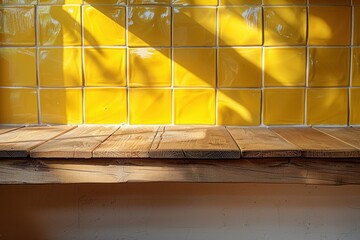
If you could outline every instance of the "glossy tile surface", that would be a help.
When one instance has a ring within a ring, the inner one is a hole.
[[[178,49],[174,49],[174,86],[179,87],[188,87],[193,86],[200,87],[215,87],[216,83],[216,48],[180,48]]]
[[[268,48],[264,49],[265,53],[264,67],[265,71],[264,79],[264,83],[266,87],[273,86],[305,86],[306,74],[306,48]]]
[[[0,0],[0,4],[20,4],[18,5],[27,4],[36,4],[37,2],[37,0]]]
[[[291,5],[289,4],[306,4],[306,0],[263,0],[263,3],[266,5],[274,5],[287,4]]]
[[[324,88],[320,89],[308,89],[307,96],[307,124],[312,125],[333,125],[331,124],[340,125],[346,125],[348,120],[348,89],[342,88],[343,89],[329,88]]]
[[[81,4],[82,2],[82,0],[38,0],[39,4]]]
[[[129,89],[130,111],[129,110],[130,118],[130,124],[172,124],[172,89],[154,89],[132,88]]]
[[[0,124],[38,124],[38,119],[37,96],[36,89],[24,88],[0,88]]]
[[[84,0],[84,3],[89,4],[123,4],[125,5],[127,1],[125,0]],[[130,4],[132,1],[132,0],[128,0]]]
[[[308,40],[310,45],[350,45],[351,19],[351,8],[344,6],[310,6],[309,11],[309,33]]]
[[[307,12],[306,6],[300,6],[292,7],[264,7],[264,37],[265,41],[264,44],[268,46],[289,45],[306,45]]]
[[[35,46],[35,8],[31,6],[22,7],[0,7],[1,24],[0,25],[0,46]]]
[[[352,82],[351,80],[352,86],[355,86],[360,87],[360,48],[353,48],[352,63]]]
[[[353,44],[357,46],[360,46],[360,6],[356,6],[355,8],[354,6],[354,27]]]
[[[40,89],[41,113],[41,123],[46,124],[83,124],[82,117],[82,89],[73,89],[65,88],[63,89]]]
[[[128,31],[129,37],[128,41],[129,46],[170,46],[171,42],[170,28],[171,26],[171,11],[170,7],[160,6],[136,6],[128,8]]]
[[[309,4],[313,4],[326,5],[349,5],[351,4],[351,0],[340,0],[342,1],[336,0],[309,0]]]
[[[173,10],[173,30],[174,40],[173,44],[176,46],[215,46],[216,40],[216,8],[202,7],[174,7]]]
[[[126,48],[84,48],[84,68],[85,86],[126,86]]]
[[[113,6],[104,6],[83,6],[84,24],[84,41],[85,45],[99,46],[102,45],[109,45],[113,46],[118,45],[126,45],[126,28],[125,24],[126,18],[125,7]]]
[[[160,48],[156,49],[152,48],[134,48],[129,50],[129,83],[130,87],[157,86],[171,86],[171,48]]]
[[[85,88],[85,124],[119,124],[127,122],[127,94],[125,88]]]
[[[2,122],[15,122],[22,124],[29,122],[52,124],[64,123],[83,124],[209,124],[251,126],[286,125],[356,124],[360,104],[357,90],[360,86],[360,0],[128,0],[0,0],[0,88],[5,93],[0,100],[0,118]],[[29,106],[18,106],[21,101],[28,101]]]
[[[39,6],[38,9],[39,33],[39,44],[43,46],[81,46],[81,27],[80,18],[81,14],[80,10],[80,6],[62,5],[64,6]]]
[[[309,51],[309,86],[323,87],[340,86],[349,86],[350,60],[350,48],[310,48]]]
[[[236,6],[230,7],[219,7],[219,44],[222,46],[227,46],[231,45],[235,46],[244,45],[262,45],[262,11],[261,7],[249,6]]]
[[[254,5],[261,5],[262,1],[263,0],[218,0],[220,1],[220,5],[239,5],[243,4]]]
[[[261,87],[262,77],[262,48],[220,48],[218,51],[218,83],[219,87]]]
[[[172,0],[173,4],[178,5],[209,5],[207,6],[212,5],[216,5],[218,4],[218,0]]]
[[[174,92],[175,110],[175,114],[174,118],[175,124],[215,124],[215,90],[211,89],[175,89]]]
[[[299,125],[304,123],[304,108],[305,90],[301,88],[290,88],[282,89],[264,89],[264,124],[269,125]]]
[[[82,78],[81,55],[81,48],[39,48],[39,78],[40,86],[45,87],[69,87],[82,86]]]
[[[0,86],[17,86],[36,87],[36,48],[0,48]]]
[[[218,90],[218,114],[217,125],[229,125],[252,126],[256,126],[260,125],[261,121],[261,90]]]
[[[360,125],[360,88],[353,88],[355,89],[351,89],[350,108],[350,124],[355,125]]]

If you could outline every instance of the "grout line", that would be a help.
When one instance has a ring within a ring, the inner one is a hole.
[[[349,49],[350,53],[350,60],[349,62],[350,66],[349,73],[348,92],[348,126],[352,125],[351,124],[351,111],[352,103],[351,99],[352,93],[353,74],[353,56],[354,52],[353,48],[354,44],[355,23],[355,8],[356,7],[352,6],[351,13],[351,32],[350,36],[351,46],[353,46]]]
[[[126,6],[125,9],[125,30],[126,28],[125,35],[125,39],[126,57],[126,71],[125,75],[126,79],[126,97],[127,101],[126,105],[127,119],[127,124],[130,124],[130,90],[129,81],[130,73],[129,66],[130,68],[129,59],[129,50],[130,52],[128,41],[129,43],[128,31],[129,25],[128,27],[129,19],[128,21],[129,15],[129,8],[131,7]]]
[[[265,36],[264,23],[265,25],[264,13],[263,8],[261,8],[262,20],[262,59],[261,74],[262,74],[261,78],[262,83],[261,84],[261,97],[260,104],[261,102],[260,109],[260,126],[265,126],[264,122],[265,110],[265,68],[265,49],[264,44],[265,40]]]
[[[37,111],[38,117],[38,124],[41,124],[42,122],[41,115],[40,88],[40,75],[39,54],[40,56],[39,47],[39,27],[38,6],[34,6],[35,14],[35,37],[36,61],[35,59],[36,67],[36,78],[37,83],[36,85],[37,99],[37,103],[38,113]]]
[[[84,44],[85,39],[84,31],[85,33],[84,27],[85,29],[84,18],[84,7],[82,6],[80,6],[80,11],[81,37],[81,53],[82,79],[82,120],[82,124],[85,124],[86,122],[86,118],[85,103],[86,105],[85,96],[85,90],[86,82],[85,73],[86,69],[85,64],[85,55]]]
[[[169,6],[171,7],[171,24],[170,28],[171,34],[171,44],[170,48],[171,56],[171,95],[171,104],[172,110],[171,115],[172,113],[171,121],[171,125],[175,125],[175,99],[174,80],[174,71],[175,67],[174,54],[174,47],[173,49],[174,41],[174,8],[173,6]]]
[[[215,14],[216,14],[216,23],[215,34],[215,44],[216,48],[215,53],[215,125],[219,125],[218,121],[219,117],[219,112],[218,108],[219,108],[218,104],[219,90],[219,48],[219,36],[220,38],[219,29],[219,6],[218,6],[217,6]],[[218,0],[218,5],[219,5],[219,1],[221,0]]]
[[[310,62],[310,50],[308,46],[309,46],[309,8],[308,3],[309,5],[309,0],[307,0],[306,13],[306,40],[305,38],[306,44],[306,53],[305,78],[305,82],[304,95],[305,93],[304,100],[304,120],[303,124],[306,126],[308,126],[308,119],[307,121],[308,115],[307,113],[308,109],[308,88],[309,84]]]

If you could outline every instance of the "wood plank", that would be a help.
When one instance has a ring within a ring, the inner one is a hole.
[[[315,129],[331,136],[340,140],[358,149],[360,149],[360,129],[358,128],[317,128]]]
[[[224,127],[206,126],[166,126],[159,130],[149,153],[151,158],[184,158],[207,159],[233,159],[240,158],[240,151],[237,145]]]
[[[274,131],[287,140],[293,144],[299,147],[302,151],[302,156],[312,158],[349,158],[360,157],[360,153],[359,149],[357,149],[343,142],[338,140],[312,128],[273,128],[273,132]]]
[[[360,185],[360,159],[333,159],[324,163],[324,159],[272,158],[261,158],[259,159],[218,160],[184,159],[141,159],[45,159],[40,160],[32,159],[8,160],[0,161],[0,184],[19,184],[28,183],[35,184],[58,183],[115,183],[138,182],[190,182],[211,183],[215,182],[244,183],[265,183],[288,184],[309,184],[342,185],[353,184]]]
[[[0,126],[0,134],[2,134],[12,131],[16,130],[22,127],[22,126],[17,127],[5,126]]]
[[[235,140],[241,150],[242,157],[246,158],[279,157],[297,157],[301,156],[301,150],[297,147],[287,141],[271,130],[267,128],[250,128],[228,127],[227,129]]]
[[[157,126],[124,126],[119,129],[110,137],[93,151],[93,157],[100,158],[149,158],[149,151],[154,140],[156,134],[159,127]]]
[[[66,132],[70,130],[75,127],[65,126],[43,126],[39,127],[30,127],[20,128],[16,130],[5,133],[0,135],[0,157],[25,157],[29,156],[29,152],[34,148],[45,142]]]
[[[114,132],[119,128],[115,126],[78,126],[78,127],[36,148],[29,153],[32,158],[91,158],[93,150],[106,139]]]

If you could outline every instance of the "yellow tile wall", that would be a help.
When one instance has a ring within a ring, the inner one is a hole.
[[[360,0],[354,0],[24,0],[0,0],[0,124],[194,124],[256,126],[295,125],[360,125]]]

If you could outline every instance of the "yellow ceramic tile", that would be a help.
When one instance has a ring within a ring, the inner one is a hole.
[[[84,48],[84,66],[85,86],[126,86],[126,48]]]
[[[354,26],[353,45],[360,46],[360,6],[356,7],[354,7]]]
[[[41,123],[46,124],[82,124],[82,89],[41,89],[40,92]]]
[[[350,124],[355,125],[360,125],[360,88],[352,88],[351,91],[351,96],[350,115]]]
[[[260,7],[240,6],[232,7],[219,7],[219,44],[223,46],[230,45],[262,45],[262,8]]]
[[[360,48],[353,48],[353,59],[352,64],[353,62],[352,71],[352,86],[356,86],[360,87]]]
[[[178,5],[216,5],[218,4],[218,0],[172,0],[173,4]]]
[[[306,4],[306,0],[263,0],[263,3],[266,5],[276,5],[283,4],[281,5],[290,4]]]
[[[337,6],[311,6],[309,9],[309,33],[308,40],[310,45],[350,45],[351,21],[351,7]]]
[[[38,0],[39,4],[82,4],[82,0]]]
[[[260,125],[261,109],[261,90],[218,90],[218,125],[232,125],[253,126]]]
[[[348,86],[349,82],[350,58],[350,48],[310,48],[309,51],[309,86]]]
[[[349,5],[351,4],[351,0],[309,0],[309,4],[315,4],[332,5]]]
[[[36,87],[36,48],[0,48],[0,86],[23,86]]]
[[[250,5],[260,5],[262,4],[262,0],[220,0],[220,5],[239,5],[243,4]]]
[[[0,4],[14,4],[18,5],[25,4],[35,4],[38,2],[35,0],[0,0]]]
[[[130,107],[130,124],[171,124],[172,120],[172,94],[171,89],[154,89],[130,88],[129,91]]]
[[[90,124],[119,124],[127,122],[127,96],[125,88],[85,88],[85,123]]]
[[[125,20],[125,7],[115,6],[83,6],[84,22],[84,45],[91,45],[95,46],[100,45],[126,45]]]
[[[147,86],[171,86],[171,60],[170,53],[171,49],[169,48],[153,49],[155,48],[136,48],[132,49],[129,49],[129,83],[130,87]]]
[[[134,6],[128,8],[128,42],[129,46],[170,46],[171,40],[170,32],[171,22],[171,8],[163,6]]]
[[[81,34],[80,11],[80,6],[70,6],[38,6],[39,30],[39,41],[40,45],[45,46],[70,46],[68,45],[76,46],[81,45]]]
[[[174,86],[196,86],[211,87],[215,87],[216,83],[216,50],[213,48],[182,48],[178,49],[174,49]]]
[[[318,88],[316,89],[308,89],[307,98],[307,124],[312,125],[322,125],[320,124],[329,125],[333,125],[331,124],[340,125],[346,125],[348,120],[348,89],[322,88]]]
[[[40,86],[45,87],[55,87],[82,86],[82,79],[81,56],[81,48],[39,48],[39,76]]]
[[[264,125],[298,125],[304,123],[304,102],[305,90],[301,88],[285,88],[281,89],[264,89]]]
[[[37,96],[36,89],[32,89],[28,88],[27,89],[17,88],[16,89],[12,88],[0,88],[0,124],[38,124],[38,119]]]
[[[265,53],[264,82],[265,86],[304,86],[306,77],[306,48],[297,47],[297,48],[264,48]]]
[[[128,0],[129,2],[129,4],[162,4],[169,5],[171,4],[171,0]]]
[[[174,89],[175,113],[175,124],[215,124],[215,89]]]
[[[35,8],[29,6],[23,7],[0,7],[0,17],[1,21],[0,28],[0,46],[31,46],[35,45]]]
[[[218,85],[221,87],[261,87],[262,77],[262,48],[220,48],[218,54]]]
[[[173,19],[174,23],[173,32],[174,40],[173,44],[176,46],[214,46],[216,41],[216,8],[204,7],[175,7],[173,10]]]
[[[306,6],[300,6],[292,7],[264,7],[264,32],[265,36],[264,40],[264,44],[269,46],[284,45],[306,45],[307,12]]]
[[[84,0],[84,3],[87,4],[126,4],[126,0]]]

